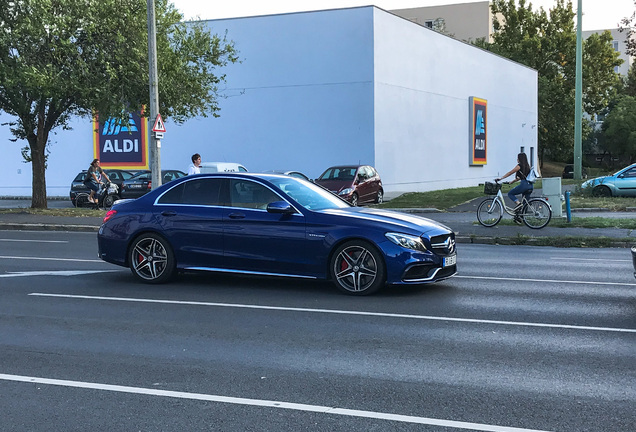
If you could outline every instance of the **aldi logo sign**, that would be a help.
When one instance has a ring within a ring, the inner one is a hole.
[[[136,113],[130,113],[127,123],[117,119],[107,119],[101,122],[97,115],[93,122],[93,129],[94,157],[100,159],[102,168],[133,169],[148,169],[149,165],[148,156],[148,134],[147,119]]]
[[[487,100],[475,97],[469,97],[470,106],[469,113],[469,136],[470,160],[469,165],[487,165]]]

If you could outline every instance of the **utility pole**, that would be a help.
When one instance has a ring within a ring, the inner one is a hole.
[[[574,158],[573,162],[574,170],[574,179],[580,181],[582,178],[582,95],[582,0],[578,0],[577,18],[576,63],[575,94],[575,122],[574,151]]]
[[[155,4],[154,0],[147,0],[148,36],[149,81],[150,101],[150,115],[148,119],[150,131],[159,113],[158,82],[157,64],[156,33]],[[151,150],[150,161],[152,188],[154,189],[161,186],[161,162],[160,154],[161,142],[154,133],[151,133]]]

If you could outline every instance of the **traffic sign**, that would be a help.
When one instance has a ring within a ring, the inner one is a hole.
[[[153,132],[165,133],[166,132],[165,125],[160,114],[157,114],[157,116],[154,125],[152,129]]]

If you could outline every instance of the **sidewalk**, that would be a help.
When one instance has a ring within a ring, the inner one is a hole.
[[[522,225],[499,225],[489,228],[479,225],[476,220],[476,207],[482,199],[479,199],[457,206],[446,211],[440,211],[436,209],[395,209],[393,210],[414,214],[434,220],[447,226],[456,232],[457,241],[462,243],[509,244],[540,244],[542,239],[566,238],[570,237],[587,238],[596,238],[603,237],[617,240],[612,246],[621,247],[626,247],[636,243],[636,230],[609,228],[592,229],[588,228],[558,228],[549,225],[543,229],[535,230]],[[100,216],[90,217],[74,217],[35,215],[23,212],[0,213],[0,230],[43,230],[97,232],[102,221],[103,212],[99,212]],[[572,212],[572,218],[600,216],[610,218],[631,218],[636,217],[636,213],[630,212],[586,212]],[[5,201],[0,199],[0,208],[24,208],[29,206],[23,200],[21,206],[7,207]],[[52,207],[60,207],[61,203],[53,203]],[[511,219],[506,214],[504,218]]]

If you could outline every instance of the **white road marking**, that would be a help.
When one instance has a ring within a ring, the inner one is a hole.
[[[24,242],[45,243],[70,243],[67,241],[45,240],[36,240],[16,239],[0,239],[1,242]]]
[[[117,271],[115,270],[90,270],[84,271],[70,270],[68,271],[40,271],[18,272],[9,272],[5,274],[0,274],[0,278],[17,277],[42,276],[73,276],[78,275],[100,273]]]
[[[558,280],[542,279],[520,278],[503,277],[483,276],[473,276],[455,275],[454,278],[474,279],[489,280],[515,281],[530,282],[562,283],[569,284],[584,284],[599,285],[622,286],[631,286],[636,287],[636,283],[607,282],[589,281],[578,281]],[[629,274],[631,275],[631,271]]]
[[[269,400],[233,397],[198,393],[171,391],[148,388],[54,379],[4,374],[0,374],[0,380],[30,383],[106,391],[193,400],[281,409],[363,418],[394,421],[406,423],[430,425],[460,429],[489,432],[549,432],[533,429],[519,428],[432,418],[371,411],[357,410],[343,408]]]
[[[584,258],[562,257],[551,257],[550,260],[559,260],[580,261],[581,261],[604,262],[602,263],[611,262],[632,262],[632,260],[622,259],[615,259],[611,260],[605,259],[596,259]]]
[[[83,259],[73,258],[69,259],[63,258],[38,257],[30,257],[8,256],[0,256],[0,259],[11,259],[34,260],[38,260],[57,261],[61,261],[84,262],[94,262],[105,263],[104,261],[97,259]]]
[[[369,316],[393,318],[413,319],[439,321],[474,323],[517,326],[551,328],[596,331],[616,332],[623,333],[636,333],[636,329],[613,328],[554,324],[543,323],[523,322],[488,320],[463,318],[419,315],[388,313],[342,310],[322,309],[302,308],[240,304],[169,300],[113,297],[93,296],[41,293],[31,293],[27,295],[33,296],[112,301],[167,304],[204,306],[283,311],[317,313],[348,315]]]

